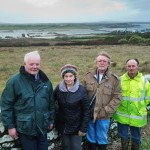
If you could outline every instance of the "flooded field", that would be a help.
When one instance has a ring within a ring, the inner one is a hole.
[[[66,24],[20,24],[0,24],[0,39],[23,38],[21,37],[32,38],[38,38],[53,39],[59,37],[79,37],[94,36],[98,34],[105,34],[113,32],[142,32],[140,33],[146,32],[150,32],[150,23],[145,23],[141,22],[143,23],[86,23]]]

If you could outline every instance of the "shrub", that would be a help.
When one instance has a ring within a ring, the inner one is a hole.
[[[121,39],[117,41],[119,42],[117,43],[122,44],[127,44],[128,43],[127,39]]]
[[[146,42],[145,38],[140,37],[142,36],[136,35],[134,35],[130,37],[129,42],[130,44],[134,44],[145,43]]]
[[[111,62],[111,67],[116,67],[117,66],[117,62]]]

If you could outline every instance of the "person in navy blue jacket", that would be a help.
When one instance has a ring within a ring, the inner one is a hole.
[[[54,97],[58,105],[57,119],[56,124],[56,129],[60,132],[62,139],[62,150],[81,150],[82,148],[81,144],[82,140],[82,136],[85,136],[90,118],[90,106],[86,90],[85,89],[82,85],[81,86],[77,77],[77,70],[76,66],[69,64],[67,64],[61,68],[61,75],[63,79],[61,83],[57,85],[57,86],[54,91]]]

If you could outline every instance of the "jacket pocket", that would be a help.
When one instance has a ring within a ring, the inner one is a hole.
[[[97,117],[97,119],[103,119],[107,117],[107,114],[104,108],[102,108],[98,114]]]
[[[18,131],[22,133],[27,132],[25,133],[30,133],[32,128],[33,128],[33,124],[32,117],[30,116],[24,115],[20,115],[22,116],[17,116],[17,127]]]
[[[107,95],[111,95],[112,93],[112,86],[108,84],[105,84],[103,93]]]

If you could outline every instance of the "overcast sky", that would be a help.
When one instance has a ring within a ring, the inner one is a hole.
[[[71,23],[82,22],[90,22],[111,21],[118,21],[122,22],[131,21],[150,21],[150,0],[0,0],[0,22],[3,23],[68,23],[73,22]]]

